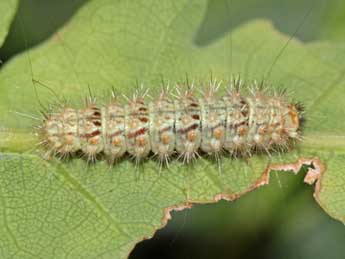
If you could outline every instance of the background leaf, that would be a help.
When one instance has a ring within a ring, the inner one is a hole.
[[[340,119],[345,109],[341,102],[343,79],[341,64],[342,44],[328,43],[304,44],[293,39],[275,64],[275,59],[288,39],[265,21],[255,21],[234,30],[231,38],[226,36],[201,47],[197,40],[207,7],[207,1],[151,1],[141,1],[129,2],[102,0],[89,2],[82,7],[74,18],[46,42],[34,49],[15,58],[2,69],[0,75],[0,150],[4,152],[0,158],[1,213],[0,220],[3,235],[0,240],[4,248],[0,251],[3,257],[49,258],[62,257],[98,257],[125,258],[135,243],[144,237],[148,237],[165,222],[168,216],[166,208],[177,208],[188,207],[192,203],[202,203],[213,202],[220,198],[234,199],[266,182],[262,176],[270,162],[266,156],[256,156],[248,162],[226,158],[222,162],[221,174],[216,163],[207,159],[200,159],[191,167],[176,161],[160,174],[156,161],[147,161],[137,170],[131,161],[123,161],[110,169],[104,161],[88,167],[84,161],[76,159],[70,162],[52,161],[43,161],[40,156],[31,154],[33,145],[37,140],[32,130],[36,122],[15,115],[14,111],[37,114],[38,100],[46,105],[56,99],[50,91],[37,85],[37,97],[31,80],[34,78],[47,85],[59,95],[65,95],[73,105],[81,106],[80,97],[87,95],[89,85],[95,94],[102,96],[112,86],[122,93],[129,94],[134,91],[136,79],[150,87],[153,93],[158,91],[162,74],[170,82],[184,81],[186,73],[198,82],[205,82],[211,75],[227,81],[231,73],[240,73],[247,79],[261,79],[274,64],[270,79],[273,88],[284,85],[294,98],[304,103],[307,109],[307,123],[305,131],[305,140],[294,152],[273,156],[272,163],[292,163],[304,156],[308,164],[313,160],[315,169],[308,173],[316,179],[321,178],[320,166],[314,158],[318,157],[327,168],[315,195],[322,207],[335,218],[343,220],[345,206],[341,197],[343,182],[341,175],[344,162],[344,122]]]
[[[201,45],[206,44],[222,36],[227,32],[232,30],[256,19],[267,19],[271,21],[275,28],[285,34],[292,35],[305,43],[319,40],[324,40],[338,42],[344,42],[344,11],[345,5],[344,1],[338,0],[332,0],[328,1],[320,0],[282,0],[278,1],[270,0],[261,0],[263,1],[251,0],[244,1],[238,0],[209,0],[207,10],[196,41]]]
[[[56,30],[64,25],[68,20],[87,0],[72,0],[74,1],[66,0],[55,1],[35,0],[26,0],[24,1],[20,1],[8,35],[3,45],[0,50],[0,55],[3,61],[6,61],[15,55],[42,42],[52,35]],[[7,7],[2,13],[8,13]]]
[[[2,15],[1,14],[0,23],[0,46],[1,46],[8,32],[10,25],[11,22],[16,10],[17,2],[16,0],[5,0],[0,2],[0,11]]]

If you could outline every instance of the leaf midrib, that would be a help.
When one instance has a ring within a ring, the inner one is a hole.
[[[32,152],[40,149],[37,144],[41,140],[39,140],[38,136],[29,131],[29,129],[13,129],[0,132],[0,152],[9,152],[22,153],[27,152],[32,153]],[[301,145],[302,149],[319,150],[331,150],[339,152],[345,152],[345,135],[337,134],[333,133],[317,132],[312,132],[302,136],[303,138]]]

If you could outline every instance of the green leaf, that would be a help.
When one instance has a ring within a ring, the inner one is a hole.
[[[0,11],[1,15],[0,20],[0,46],[1,46],[5,39],[9,30],[10,25],[14,15],[17,8],[17,0],[4,0],[0,2]]]
[[[343,221],[345,207],[343,187],[345,180],[341,175],[344,170],[345,148],[345,123],[342,119],[345,109],[342,103],[343,72],[341,68],[344,46],[340,44],[303,44],[292,39],[280,56],[282,48],[290,39],[276,31],[269,22],[260,20],[242,26],[234,31],[231,37],[225,36],[205,46],[198,45],[197,41],[207,5],[207,1],[124,1],[101,0],[88,2],[67,25],[46,42],[34,49],[15,58],[0,71],[0,203],[1,257],[36,258],[86,257],[91,258],[125,258],[137,242],[150,236],[168,220],[170,210],[188,207],[193,203],[208,203],[223,199],[233,200],[269,181],[268,169],[298,171],[303,164],[311,166],[305,180],[310,183],[316,182],[315,198],[331,216]],[[39,104],[47,105],[57,100],[52,91],[71,100],[72,105],[81,106],[80,98],[88,94],[88,86],[97,97],[109,92],[111,85],[120,93],[132,94],[137,80],[149,86],[153,95],[158,92],[162,74],[165,81],[172,83],[185,80],[186,73],[200,84],[210,78],[211,73],[218,79],[227,80],[231,73],[240,73],[246,79],[259,79],[268,74],[273,89],[284,86],[294,98],[305,104],[307,121],[304,140],[294,152],[273,155],[271,160],[265,156],[255,156],[247,161],[223,157],[221,166],[207,158],[200,159],[192,165],[184,165],[178,161],[171,162],[170,167],[160,171],[157,162],[149,160],[137,169],[132,161],[123,160],[110,168],[104,160],[88,166],[83,159],[45,161],[41,157],[42,151],[33,146],[38,142],[33,128],[40,122],[21,117],[18,113],[38,116]],[[32,83],[32,78],[38,80],[49,88]]]
[[[271,20],[276,29],[286,34],[291,35],[305,42],[320,40],[335,41],[344,41],[344,26],[345,16],[344,14],[345,2],[340,0],[330,0],[326,1],[322,0],[282,0],[278,1],[272,0],[248,0],[244,1],[238,0],[210,0],[207,9],[197,40],[201,44],[205,44],[221,36],[229,30],[232,30],[256,19],[266,19]]]

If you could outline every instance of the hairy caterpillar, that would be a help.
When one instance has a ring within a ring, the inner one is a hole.
[[[47,150],[46,157],[57,155],[65,157],[81,151],[89,160],[93,160],[101,153],[112,163],[127,153],[139,161],[152,154],[163,164],[167,164],[169,160],[175,153],[187,164],[204,153],[217,157],[225,151],[231,155],[250,156],[253,152],[260,151],[269,152],[277,150],[285,150],[291,147],[295,140],[299,140],[301,136],[302,109],[300,105],[288,101],[284,91],[269,94],[264,88],[264,82],[259,84],[254,82],[249,85],[250,90],[246,95],[241,92],[242,81],[238,78],[235,78],[224,96],[216,96],[220,84],[212,80],[199,99],[192,86],[182,92],[177,87],[177,93],[174,97],[165,90],[156,98],[148,103],[145,99],[145,94],[141,96],[137,94],[130,98],[125,105],[118,100],[113,92],[111,100],[108,104],[102,107],[97,106],[94,98],[88,97],[85,108],[77,109],[65,105],[57,112],[44,114],[44,120],[40,128],[42,143]]]

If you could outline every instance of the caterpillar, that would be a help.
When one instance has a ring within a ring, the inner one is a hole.
[[[183,91],[178,87],[175,95],[170,93],[168,89],[163,89],[157,97],[147,102],[146,94],[134,94],[132,98],[126,98],[127,103],[123,104],[113,91],[110,102],[102,107],[97,106],[95,98],[88,97],[84,108],[78,109],[65,105],[57,112],[48,112],[44,114],[44,119],[40,129],[41,142],[47,151],[45,157],[59,156],[66,157],[80,152],[91,161],[95,160],[97,156],[102,155],[111,163],[128,154],[138,162],[152,155],[162,164],[168,164],[171,157],[177,154],[177,158],[181,158],[184,163],[189,163],[203,154],[212,155],[216,157],[224,153],[234,156],[249,156],[258,151],[271,152],[290,149],[296,141],[301,139],[301,126],[303,119],[303,112],[302,105],[288,101],[284,91],[277,91],[270,94],[265,88],[265,83],[252,82],[246,88],[250,89],[247,94],[243,93],[244,84],[239,77],[232,80],[225,94],[221,97],[217,93],[222,83],[211,80],[199,97],[195,92],[195,87],[188,87]]]

